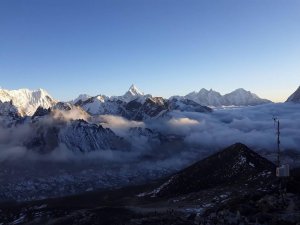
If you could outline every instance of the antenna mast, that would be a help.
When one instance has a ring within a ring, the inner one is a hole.
[[[279,167],[280,165],[280,122],[281,121],[277,120],[277,148],[278,152],[277,161]]]
[[[275,117],[273,118],[274,120],[275,125],[277,125],[277,129],[276,127],[277,133],[276,131],[277,137],[277,166],[280,167],[280,122],[278,118]]]
[[[280,148],[280,122],[278,118],[277,117],[273,117],[274,123],[276,129],[277,141],[277,161],[276,176],[279,177],[279,178],[289,177],[289,165],[287,164],[282,164],[280,156],[281,153]],[[280,178],[280,180],[280,185],[282,181]],[[281,190],[281,187],[280,188]]]

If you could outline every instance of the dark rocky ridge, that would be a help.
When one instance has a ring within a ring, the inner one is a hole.
[[[48,115],[51,113],[51,109],[50,108],[46,109],[40,106],[39,106],[35,112],[32,117],[34,120],[34,118]]]
[[[222,151],[214,154],[196,163],[171,177],[168,181],[163,184],[158,188],[149,194],[153,196],[165,197],[168,196],[174,196],[199,191],[205,189],[221,186],[227,186],[260,185],[266,185],[275,178],[275,165],[255,152],[249,149],[247,146],[240,143],[236,143]]]

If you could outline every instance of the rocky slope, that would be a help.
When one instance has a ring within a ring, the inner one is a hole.
[[[286,102],[292,102],[299,103],[300,101],[300,85],[297,90],[288,98]]]
[[[83,120],[77,120],[72,122],[65,127],[61,130],[58,136],[59,142],[66,145],[70,150],[77,152],[89,152],[103,150],[128,150],[129,144],[124,140],[116,135],[114,132],[107,128],[104,128],[100,125],[90,124]]]
[[[6,102],[4,102],[4,103],[0,101],[0,126],[5,127],[9,127],[16,124],[17,122],[21,120],[21,114],[17,108],[12,104],[12,101]]]
[[[129,150],[129,143],[117,136],[113,131],[108,128],[103,128],[101,125],[91,124],[82,119],[65,121],[59,119],[37,118],[30,124],[31,128],[31,134],[29,138],[27,138],[24,144],[29,150],[39,153],[49,153],[58,148],[65,146],[65,148],[72,152],[79,152],[84,153],[105,150]],[[45,123],[45,121],[51,121],[51,123]]]
[[[262,184],[267,185],[274,177],[275,169],[275,165],[255,152],[251,150],[243,144],[238,143],[226,148],[226,149],[200,161],[173,176],[159,187],[147,194],[154,197],[157,196],[174,196],[199,191],[205,189],[221,186],[242,185]]]
[[[280,196],[278,192],[279,185],[275,182],[265,185],[274,179],[274,165],[241,144],[236,144],[175,174],[175,176],[181,176],[181,183],[174,183],[177,178],[165,185],[161,190],[172,185],[180,186],[184,192],[176,191],[176,195],[165,195],[158,198],[142,198],[146,195],[136,194],[155,187],[160,181],[137,186],[133,186],[112,190],[106,190],[89,192],[78,195],[19,203],[8,202],[0,203],[0,220],[5,224],[92,224],[114,225],[119,224],[133,225],[144,224],[186,225],[191,224],[219,224],[226,225],[237,224],[260,225],[270,224],[291,225],[297,225],[300,219],[299,170],[291,172],[291,178],[287,180],[288,193]],[[191,189],[194,184],[199,186]],[[204,170],[209,168],[213,170]]]

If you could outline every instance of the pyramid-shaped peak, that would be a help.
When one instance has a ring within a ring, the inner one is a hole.
[[[223,152],[230,153],[230,154],[235,153],[249,153],[251,152],[252,154],[253,150],[249,149],[248,146],[244,145],[246,144],[238,143],[236,143],[226,148]],[[221,151],[220,153],[222,153]]]
[[[158,188],[151,192],[154,197],[159,196],[159,197],[168,196],[177,196],[180,194],[184,194],[196,192],[210,188],[230,186],[234,185],[235,186],[254,185],[260,187],[264,184],[268,183],[275,178],[275,165],[252,150],[242,143],[236,143],[206,158],[199,161],[174,175],[167,181]]]
[[[128,92],[129,92],[133,95],[144,95],[144,93],[143,92],[139,90],[139,88],[133,84],[132,84],[129,89]]]

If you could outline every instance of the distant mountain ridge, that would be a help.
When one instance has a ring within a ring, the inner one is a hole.
[[[92,115],[109,114],[122,116],[131,119],[139,118],[140,120],[158,115],[164,111],[173,110],[201,112],[206,112],[211,110],[205,106],[221,107],[222,106],[249,106],[270,103],[271,101],[259,98],[257,95],[245,90],[241,88],[234,91],[228,94],[222,95],[218,92],[211,90],[202,89],[198,92],[194,92],[190,93],[185,96],[173,96],[168,99],[160,97],[154,97],[150,94],[145,94],[134,85],[132,85],[124,95],[109,97],[105,95],[90,96],[85,94],[81,94],[75,99],[69,102],[70,104],[82,107],[87,112]],[[26,89],[12,90],[0,89],[0,100],[2,103],[7,102],[11,102],[11,105],[17,108],[18,113],[22,116],[32,116],[36,111],[40,107],[47,109],[56,105],[57,101],[53,98],[44,89],[32,90]],[[135,113],[131,112],[132,109]]]
[[[245,90],[241,88],[223,96],[218,92],[211,90],[202,89],[198,92],[193,92],[185,96],[173,96],[168,99],[165,99],[161,97],[154,97],[150,94],[146,94],[138,89],[135,85],[131,85],[128,91],[123,95],[110,97],[103,95],[92,97],[83,101],[81,97],[87,95],[79,95],[77,102],[73,101],[75,104],[80,106],[89,113],[93,115],[104,114],[120,115],[129,119],[141,120],[157,116],[164,111],[172,110],[176,110],[194,112],[207,112],[211,111],[210,106],[216,107],[225,106],[251,106],[269,103],[272,102],[268,100],[259,98],[257,95]]]
[[[215,107],[226,106],[251,106],[269,103],[273,102],[266,99],[261,98],[255,94],[242,88],[237,89],[234,91],[224,95],[222,95],[218,92],[211,89],[209,90],[203,88],[198,92],[192,92],[184,96],[171,96],[168,100],[176,99],[180,100],[181,99],[186,99],[191,100],[203,106],[211,106]],[[116,100],[120,100],[125,102],[129,102],[135,100],[143,102],[148,98],[153,96],[150,94],[145,94],[141,91],[133,83],[128,91],[124,95],[120,96],[114,96],[110,97],[103,95],[98,95],[105,99],[113,101]],[[88,95],[81,94],[77,99],[72,101],[76,104],[79,100]]]
[[[159,116],[170,111],[175,110],[193,112],[209,112],[213,111],[209,108],[201,105],[191,100],[185,99],[165,99],[161,97],[154,97],[149,94],[145,94],[141,91],[133,84],[129,89],[123,96],[118,96],[108,97],[104,95],[100,95],[90,98],[85,101],[79,100],[74,104],[81,107],[91,115],[99,115],[108,114],[121,116],[131,120],[144,120],[154,118]]]
[[[271,101],[266,99],[263,99],[259,97],[255,94],[242,88],[237,89],[232,92],[228,93],[229,94],[222,95],[218,92],[211,89],[209,91],[203,88],[198,92],[192,92],[181,98],[184,98],[189,99],[194,101],[202,105],[209,106],[219,107],[222,106],[251,106],[269,103],[271,103]]]

